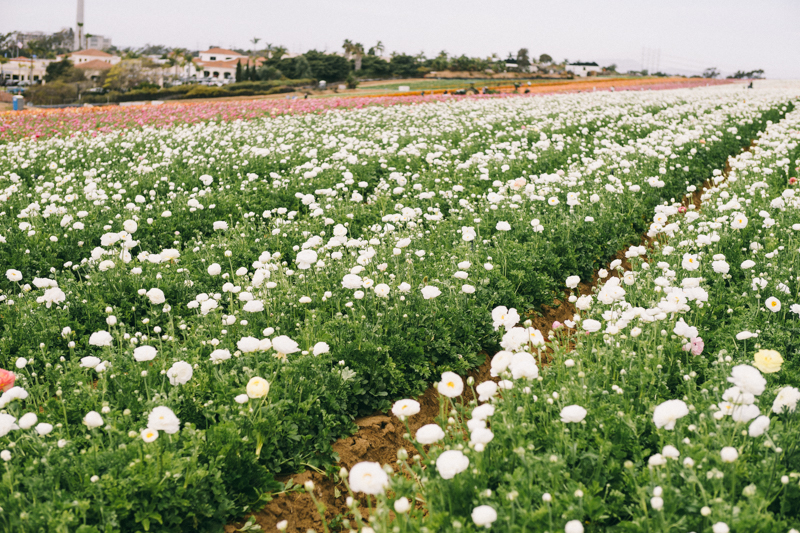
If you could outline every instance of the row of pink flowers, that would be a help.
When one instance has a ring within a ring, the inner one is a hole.
[[[151,126],[160,127],[209,121],[247,120],[269,116],[304,113],[320,113],[335,109],[356,109],[368,106],[388,106],[442,101],[460,98],[489,98],[524,97],[516,94],[458,96],[437,94],[402,96],[321,98],[315,99],[281,99],[211,102],[184,102],[159,105],[87,107],[0,113],[0,141],[12,141],[27,138],[44,138],[62,135],[66,136],[84,132],[94,135],[124,129]],[[688,80],[676,83],[630,85],[621,87],[617,90],[654,90],[689,87],[723,83],[727,80]]]

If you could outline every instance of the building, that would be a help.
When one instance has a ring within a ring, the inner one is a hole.
[[[46,67],[53,60],[29,58],[22,56],[16,58],[12,58],[5,64],[0,66],[0,75],[6,82],[13,81],[18,82],[37,83],[42,81],[46,72]]]
[[[96,80],[104,73],[106,73],[114,66],[109,62],[98,59],[94,59],[89,61],[84,61],[75,65],[75,68],[83,71],[87,79]]]
[[[567,64],[566,69],[567,71],[572,73],[576,76],[583,77],[591,75],[595,75],[601,71],[601,67],[595,62],[577,62]]]
[[[112,66],[120,62],[121,58],[97,49],[85,49],[64,55],[59,58],[68,57],[75,66],[78,67],[83,63],[94,61],[100,61],[105,62]]]
[[[266,60],[263,58],[258,58],[254,59],[230,50],[214,47],[206,51],[199,53],[199,58],[194,60],[195,72],[189,74],[190,76],[216,79],[221,80],[235,81],[236,68],[240,62],[243,68],[249,64],[254,68],[262,64]]]
[[[86,48],[89,49],[103,50],[112,47],[112,38],[99,35],[87,35],[85,40],[86,42]]]

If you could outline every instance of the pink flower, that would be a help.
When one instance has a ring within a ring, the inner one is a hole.
[[[552,326],[552,330],[554,330],[554,331],[562,327],[563,325],[562,323],[558,321],[554,321]]]
[[[683,351],[690,351],[694,355],[700,355],[703,351],[704,347],[704,343],[703,339],[699,337],[694,337],[690,342],[686,344],[682,347]]]
[[[687,210],[685,206],[680,206],[678,209],[679,213],[685,213]]]
[[[0,392],[5,392],[14,386],[16,375],[12,372],[0,368]]]
[[[798,181],[796,177],[791,177],[789,180],[789,184],[791,185],[795,185],[797,182]]]

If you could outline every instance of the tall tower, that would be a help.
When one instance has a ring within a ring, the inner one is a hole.
[[[83,40],[84,10],[84,0],[77,0],[77,23],[75,35],[75,41],[74,46],[75,50],[79,50],[83,48]]]

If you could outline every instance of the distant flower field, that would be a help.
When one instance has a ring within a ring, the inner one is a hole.
[[[335,464],[334,440],[354,433],[356,416],[391,410],[401,425],[420,410],[415,398],[435,382],[442,401],[441,417],[409,436],[419,453],[389,468],[366,461],[343,474],[355,500],[377,509],[369,525],[357,514],[344,517],[356,531],[403,531],[788,531],[800,522],[800,456],[797,419],[800,214],[798,85],[766,84],[751,92],[735,86],[657,91],[600,92],[537,97],[314,100],[161,106],[43,113],[24,126],[6,121],[0,152],[0,388],[1,528],[8,531],[213,531],[264,504],[264,495],[289,489],[275,477]],[[576,315],[544,332],[527,319],[556,299],[575,306]],[[495,381],[466,382],[460,377],[483,362],[489,353]],[[594,291],[577,291],[598,273]],[[473,387],[476,402],[459,401]]]

